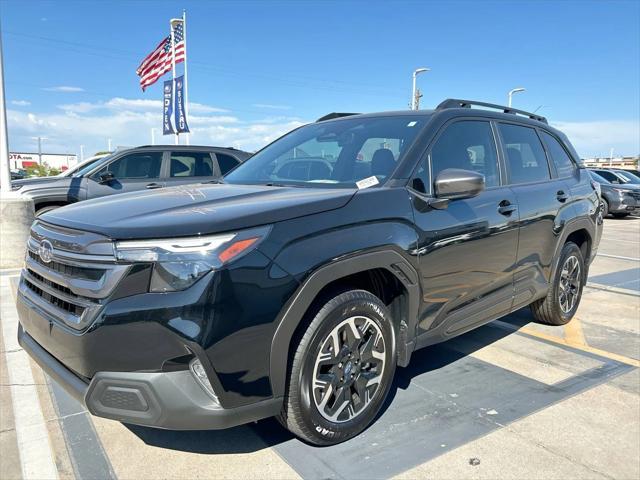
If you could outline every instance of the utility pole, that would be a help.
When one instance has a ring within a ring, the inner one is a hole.
[[[417,88],[414,94],[414,99],[413,99],[415,107],[414,110],[419,110],[420,106],[420,99],[423,96],[419,88]]]
[[[430,71],[430,69],[428,68],[423,67],[415,70],[414,71],[412,75],[412,110],[417,110],[418,108],[416,102],[417,89],[416,88],[416,77],[421,73]]]
[[[614,149],[615,148],[611,147],[610,152],[609,161],[609,165],[610,167],[613,166],[613,161]]]
[[[80,145],[80,162],[84,161],[84,145]]]
[[[42,165],[42,137],[38,136],[37,138],[38,144],[38,164],[41,165]]]
[[[151,145],[155,145],[155,128],[151,128],[150,130],[151,132]]]
[[[111,152],[112,150],[112,139],[110,138],[108,138],[108,151]]]

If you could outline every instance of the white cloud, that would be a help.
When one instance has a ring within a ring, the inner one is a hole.
[[[81,102],[59,105],[58,108],[67,112],[85,113],[98,110],[141,111],[150,111],[157,112],[162,110],[162,101],[149,99],[131,99],[115,97],[103,102]],[[193,102],[189,103],[190,113],[225,113],[229,110],[212,106]]]
[[[132,102],[108,101],[101,103],[96,109],[95,104],[87,103],[73,104],[73,108],[66,108],[50,113],[28,113],[16,110],[8,110],[8,120],[10,147],[12,151],[30,150],[34,148],[32,137],[37,134],[46,137],[43,148],[51,152],[78,153],[80,144],[84,145],[86,155],[106,149],[107,139],[111,137],[114,146],[132,146],[150,143],[151,129],[155,128],[157,143],[173,143],[173,136],[161,136],[161,118],[159,110],[155,104]],[[192,132],[190,140],[192,144],[228,146],[254,151],[286,132],[303,124],[298,119],[283,119],[279,121],[244,121],[231,114],[219,115],[206,113],[216,108],[203,105],[200,110],[205,113],[190,116],[189,121]],[[193,112],[198,109],[191,105]]]
[[[53,87],[49,87],[43,88],[43,90],[53,92],[60,92],[69,93],[80,92],[84,92],[84,89],[80,87],[70,86],[57,86]]]
[[[12,99],[11,104],[18,106],[27,106],[31,105],[31,102],[24,100],[13,100]]]
[[[268,109],[283,110],[290,110],[292,107],[288,105],[272,104],[254,103],[256,104],[252,104],[253,107],[260,108]]]
[[[640,122],[631,120],[611,120],[609,121],[575,122],[553,122],[553,126],[557,128],[566,134],[582,158],[597,156],[608,156],[612,147],[617,155],[637,155],[640,151]]]

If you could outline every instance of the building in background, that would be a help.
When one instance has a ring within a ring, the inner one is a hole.
[[[55,154],[41,153],[41,164],[46,164],[49,168],[53,168],[62,171],[74,166],[77,164],[77,155],[73,154]],[[39,163],[39,153],[10,152],[9,156],[10,170],[16,170],[25,169],[29,167],[36,167]]]
[[[587,167],[607,167],[623,169],[638,169],[640,159],[640,155],[637,156],[611,157],[602,157],[586,158],[582,160]]]

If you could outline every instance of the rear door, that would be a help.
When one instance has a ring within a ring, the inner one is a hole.
[[[220,172],[214,156],[208,151],[177,150],[169,152],[168,165],[168,169],[166,179],[167,186],[172,186],[186,184],[199,183],[219,178]]]
[[[123,193],[139,190],[160,188],[164,186],[164,182],[161,178],[163,151],[140,151],[125,154],[108,163],[90,176],[87,183],[87,198],[95,198],[114,194]],[[100,182],[100,176],[106,172],[112,172],[115,178],[108,182]]]
[[[418,197],[413,199],[415,221],[418,233],[418,250],[423,301],[418,330],[422,346],[461,333],[510,311],[513,295],[513,267],[515,262],[518,238],[518,213],[515,195],[503,182],[494,132],[490,121],[474,119],[457,120],[445,126],[434,141],[426,159],[419,166],[412,183],[414,190],[422,190],[427,196],[432,194],[434,180],[441,171],[448,168],[457,168],[477,171],[485,176],[486,189],[475,197],[450,201],[445,209],[428,208]]]
[[[516,196],[519,210],[520,231],[514,280],[515,293],[514,308],[530,303],[533,299],[546,293],[557,246],[566,221],[574,217],[571,201],[571,184],[553,174],[551,166],[536,128],[519,124],[501,122],[497,124],[506,165],[508,182]]]

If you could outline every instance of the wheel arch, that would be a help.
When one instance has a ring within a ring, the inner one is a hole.
[[[567,223],[559,240],[556,246],[556,250],[554,253],[554,258],[553,269],[549,281],[551,282],[555,277],[560,258],[560,254],[564,245],[570,241],[574,242],[580,249],[583,255],[586,271],[592,260],[591,256],[593,249],[593,243],[596,236],[596,228],[594,224],[586,218],[577,218],[572,221]]]
[[[277,397],[284,395],[290,359],[290,352],[296,333],[307,313],[319,296],[341,286],[351,285],[355,288],[362,288],[374,294],[380,294],[392,303],[389,307],[402,309],[402,318],[397,322],[406,321],[406,328],[397,328],[397,340],[399,356],[398,361],[399,365],[406,365],[413,348],[413,334],[418,312],[420,297],[418,275],[414,268],[395,250],[379,250],[339,260],[319,268],[307,278],[297,290],[279,315],[277,328],[271,343],[270,364],[270,376],[273,395]],[[393,298],[381,288],[380,281],[384,282],[385,277],[396,283],[395,287],[402,286],[404,304],[397,303],[393,306]]]

